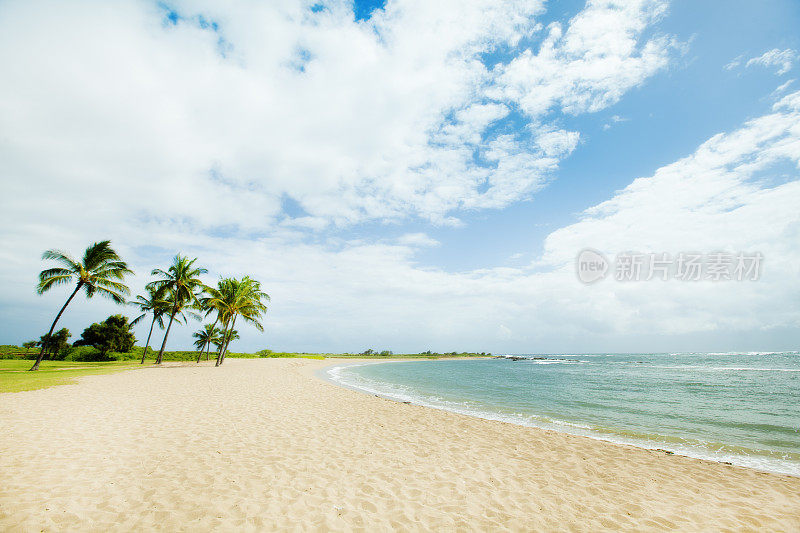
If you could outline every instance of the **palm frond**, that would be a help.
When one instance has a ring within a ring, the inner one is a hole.
[[[104,297],[108,298],[119,304],[125,304],[126,301],[123,295],[115,291],[102,286],[96,286],[92,288],[92,295],[96,292],[100,295]],[[88,288],[91,287],[87,285],[87,297],[88,295]]]
[[[72,272],[78,272],[80,269],[80,265],[67,253],[61,250],[55,249],[46,250],[42,255],[42,260],[52,260],[60,263]]]
[[[104,263],[112,261],[116,261],[120,259],[116,252],[110,247],[110,240],[106,240],[94,243],[85,250],[82,263],[87,270],[93,270],[99,267]]]
[[[73,281],[73,277],[70,275],[62,275],[60,276],[53,276],[41,279],[37,285],[37,293],[41,295],[51,289],[52,287],[60,285],[67,284]]]
[[[239,315],[243,320],[257,329],[258,331],[263,332],[264,330],[263,325],[255,318],[242,314],[243,315]]]
[[[94,278],[88,283],[92,283],[97,286],[109,289],[124,295],[130,295],[130,290],[125,284],[108,279],[104,278]]]
[[[132,327],[134,326],[145,317],[147,316],[147,313],[143,313],[130,322],[130,326]],[[135,303],[133,302],[129,302],[129,304]]]

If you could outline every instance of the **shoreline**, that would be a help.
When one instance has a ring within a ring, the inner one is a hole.
[[[550,431],[526,427],[377,398],[321,380],[313,372],[340,361],[299,359],[230,360],[218,369],[207,365],[152,368],[81,378],[79,384],[1,395],[0,476],[0,530],[56,530],[109,531],[138,530],[476,530],[751,530],[796,531],[800,526],[800,479]]]
[[[571,431],[565,428],[557,428],[547,427],[533,423],[522,423],[489,413],[472,412],[465,410],[458,410],[436,405],[410,398],[406,400],[375,390],[370,390],[339,381],[332,377],[328,377],[328,371],[333,367],[360,366],[364,364],[399,363],[408,362],[403,360],[381,360],[377,359],[360,362],[347,361],[343,357],[339,363],[332,363],[316,370],[314,376],[330,384],[369,396],[373,396],[403,404],[408,404],[487,421],[496,422],[543,431],[549,431],[592,440],[612,445],[653,451],[700,461],[708,461],[723,465],[749,469],[753,471],[772,475],[787,476],[800,479],[800,475],[794,473],[742,464],[731,461],[726,458],[717,458],[710,452],[705,456],[692,455],[680,447],[667,444],[660,445],[656,443],[649,445],[647,441],[635,442],[631,438],[629,442],[621,438],[615,441],[613,437],[606,437],[589,429],[582,431]],[[457,357],[446,360],[459,360]]]

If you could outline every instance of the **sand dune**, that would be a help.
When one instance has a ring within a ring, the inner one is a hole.
[[[800,478],[777,475],[485,420],[389,401],[337,387],[313,377],[311,371],[331,361],[230,359],[218,370],[205,365],[145,369],[84,378],[79,384],[0,396],[0,531],[121,530],[424,530],[428,531],[505,530],[800,530]]]

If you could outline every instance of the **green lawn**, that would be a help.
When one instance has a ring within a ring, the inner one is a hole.
[[[76,383],[76,378],[88,375],[105,374],[122,370],[143,367],[138,363],[142,350],[137,348],[140,352],[122,355],[135,358],[114,361],[96,362],[83,362],[68,360],[61,361],[43,360],[38,372],[28,372],[34,361],[30,359],[0,359],[0,393],[33,390],[58,385]],[[322,359],[330,357],[359,359],[364,358],[377,359],[435,359],[445,357],[480,357],[484,355],[472,353],[446,354],[429,353],[417,354],[395,354],[388,356],[352,354],[320,354],[271,352],[260,357],[299,358]],[[197,352],[183,351],[165,352],[164,361],[196,361]],[[0,347],[7,348],[9,353],[17,356],[34,355],[18,347]],[[227,356],[233,358],[258,358],[259,354],[232,353]],[[144,366],[152,366],[154,354],[150,352]],[[215,354],[211,354],[212,360]]]
[[[76,383],[76,378],[88,375],[105,374],[121,370],[140,367],[135,361],[90,362],[60,361],[42,361],[38,372],[27,372],[34,362],[30,360],[0,360],[0,392],[15,392],[38,389],[58,385]]]

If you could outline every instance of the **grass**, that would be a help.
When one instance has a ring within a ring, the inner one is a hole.
[[[106,374],[118,371],[143,367],[138,364],[142,353],[142,347],[136,347],[133,352],[122,354],[109,354],[115,360],[99,362],[86,362],[67,359],[58,361],[48,360],[42,361],[38,372],[27,372],[33,363],[33,359],[25,359],[23,357],[34,358],[38,352],[35,348],[29,350],[11,345],[1,345],[0,350],[0,393],[33,390],[52,386],[76,383],[78,377],[90,375]],[[227,358],[296,358],[325,359],[330,357],[360,359],[366,358],[395,359],[434,359],[446,357],[481,357],[489,354],[469,353],[431,353],[379,355],[320,353],[275,352],[267,350],[255,353],[228,353]],[[164,355],[164,361],[196,361],[197,351],[166,351]],[[146,365],[154,362],[155,352],[149,351]],[[92,351],[87,347],[77,349],[81,351]],[[210,357],[214,359],[216,354],[212,353]]]
[[[0,361],[0,392],[17,392],[44,388],[52,386],[76,383],[76,378],[89,375],[106,374],[118,371],[138,367],[131,361],[90,362],[62,361],[42,361],[38,372],[27,372],[34,362],[30,360],[6,359]]]

